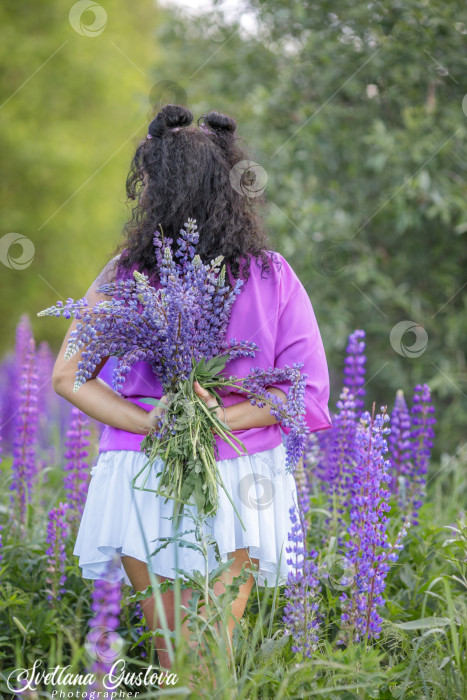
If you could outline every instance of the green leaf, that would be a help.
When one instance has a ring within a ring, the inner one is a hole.
[[[12,618],[15,623],[20,631],[23,635],[27,635],[28,633],[27,631],[20,620],[17,617],[13,616]]]
[[[394,623],[396,627],[406,630],[410,630],[427,629],[435,627],[446,626],[450,624],[449,618],[445,617],[437,617],[433,616],[433,617],[424,618],[401,623]]]
[[[168,406],[165,403],[157,399],[150,397],[145,397],[139,399],[141,402],[149,404],[154,406],[155,407],[160,405],[164,406]]]

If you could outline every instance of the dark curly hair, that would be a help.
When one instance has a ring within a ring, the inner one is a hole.
[[[268,240],[259,211],[264,202],[264,197],[260,191],[251,196],[242,192],[244,183],[238,174],[239,184],[232,183],[232,168],[241,161],[249,160],[240,144],[236,131],[236,122],[232,117],[214,112],[203,114],[201,128],[192,123],[193,115],[185,106],[168,104],[150,122],[148,129],[149,138],[144,138],[137,147],[126,182],[126,192],[129,200],[136,200],[130,220],[124,227],[124,240],[113,254],[124,251],[117,265],[128,269],[136,263],[138,268],[149,273],[151,278],[155,274],[153,239],[155,231],[162,227],[163,235],[173,239],[172,249],[176,253],[178,233],[189,217],[196,219],[199,232],[197,250],[204,264],[221,254],[228,265],[234,278],[241,276],[248,280],[250,265],[250,254],[261,261],[262,274],[269,269]],[[246,168],[242,177],[252,172]],[[240,270],[240,257],[243,261]]]

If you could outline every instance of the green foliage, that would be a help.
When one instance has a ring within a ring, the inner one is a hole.
[[[327,515],[325,496],[317,489],[311,495],[309,546],[319,550],[322,592],[321,612],[325,615],[319,629],[320,644],[311,659],[297,660],[281,621],[286,600],[283,587],[253,588],[243,619],[235,624],[232,648],[226,630],[232,614],[231,604],[249,573],[246,567],[230,584],[218,589],[221,575],[231,564],[219,560],[214,570],[184,572],[176,585],[169,580],[138,594],[124,584],[121,620],[118,632],[125,642],[121,657],[128,672],[138,673],[157,663],[152,637],[168,635],[174,644],[174,670],[178,675],[177,693],[192,692],[192,697],[213,697],[215,689],[222,689],[219,697],[228,699],[321,697],[338,700],[401,700],[412,698],[463,700],[466,696],[467,662],[467,528],[464,511],[459,508],[459,495],[463,490],[467,451],[467,444],[450,460],[450,469],[437,477],[444,489],[438,512],[433,505],[439,484],[431,483],[425,505],[420,510],[420,524],[409,531],[398,561],[390,568],[385,595],[384,621],[380,638],[369,643],[338,645],[340,602],[339,568],[326,566],[333,548],[322,551]],[[48,669],[69,664],[71,673],[83,673],[90,663],[84,644],[89,624],[92,583],[82,578],[73,552],[74,536],[67,539],[66,593],[60,603],[47,601],[46,521],[39,501],[30,511],[26,531],[21,533],[8,521],[9,503],[8,477],[9,463],[3,463],[0,499],[0,519],[3,527],[0,572],[0,692],[6,692],[6,677],[16,667],[31,667],[37,658]],[[190,641],[161,626],[152,634],[147,631],[139,632],[135,603],[152,593],[157,596],[177,587],[194,589],[190,600],[179,608],[180,623],[188,622]],[[41,486],[41,499],[51,505],[64,499],[59,484],[61,469],[57,464],[50,468],[48,481]],[[179,546],[195,546],[207,562],[208,545],[213,540],[202,532],[200,518],[194,518],[195,543],[188,540],[183,532],[178,535]],[[394,504],[391,510],[389,538],[396,534],[404,515]],[[143,698],[150,697],[154,690],[141,688]],[[165,547],[171,538],[163,538],[159,547]],[[48,697],[44,688],[38,697]]]

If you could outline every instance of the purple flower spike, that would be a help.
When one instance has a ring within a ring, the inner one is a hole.
[[[389,543],[386,531],[388,520],[386,514],[390,509],[388,502],[391,492],[385,487],[392,478],[388,472],[391,462],[383,457],[387,450],[385,435],[390,431],[383,425],[390,419],[383,406],[381,412],[373,418],[367,411],[362,414],[358,427],[356,439],[359,452],[359,458],[354,470],[350,501],[350,525],[347,530],[348,535],[344,546],[345,558],[345,568],[352,573],[353,578],[350,582],[350,590],[341,594],[342,615],[341,615],[342,627],[351,635],[354,642],[358,642],[364,639],[379,638],[382,619],[379,613],[379,608],[384,605],[383,593],[385,586],[385,579],[389,570],[388,560],[394,562],[397,558],[397,550],[401,548],[400,540],[405,534],[409,523],[405,523],[393,546]]]
[[[12,492],[11,499],[13,506],[17,510],[19,522],[24,526],[26,519],[26,510],[27,502],[31,501],[32,491],[37,476],[36,443],[38,425],[37,392],[37,378],[35,345],[34,338],[30,336],[24,349],[22,370],[20,378],[17,413],[15,419],[15,433],[12,468],[13,479],[10,488]]]
[[[33,337],[29,316],[24,313],[21,317],[16,329],[15,357],[17,362],[18,371],[18,375],[20,374],[30,345],[30,341]]]
[[[2,432],[3,452],[8,455],[12,454],[15,435],[14,419],[18,408],[17,403],[19,398],[17,388],[17,370],[16,361],[14,353],[9,353],[2,360],[0,366],[0,424],[2,427]]]
[[[409,412],[404,396],[403,391],[399,389],[396,393],[396,397],[393,410],[391,414],[391,431],[388,440],[390,454],[391,470],[391,474],[392,478],[390,486],[391,492],[402,494],[407,490],[408,483],[410,479],[412,470],[411,465],[411,420]],[[401,497],[399,505],[402,509],[405,505],[405,500]]]
[[[307,551],[305,545],[304,528],[301,516],[297,512],[295,507],[291,507],[289,512],[293,528],[289,534],[289,540],[293,542],[292,546],[287,546],[286,551],[295,555],[286,561],[294,568],[294,572],[289,574],[284,595],[287,600],[284,610],[283,621],[286,627],[286,633],[293,637],[292,651],[307,658],[311,658],[313,652],[317,647],[318,638],[317,631],[319,625],[318,608],[318,603],[315,598],[320,590],[318,575],[318,569],[315,560],[318,554],[316,550]]]
[[[16,339],[14,352],[7,354],[1,362],[0,371],[0,398],[3,447],[5,454],[13,454],[16,431],[15,419],[20,409],[20,384],[29,341],[33,336],[28,315],[23,313],[16,327]]]
[[[94,660],[91,671],[97,679],[88,690],[105,690],[103,683],[103,678],[108,673],[118,657],[123,642],[117,632],[121,607],[121,581],[115,581],[115,573],[118,556],[109,562],[107,569],[108,580],[97,579],[94,583],[91,608],[94,614],[89,624],[90,630],[86,637],[86,647],[90,655]]]
[[[346,350],[348,356],[345,358],[344,379],[344,386],[347,386],[354,397],[356,406],[357,415],[360,415],[364,408],[364,403],[363,398],[366,393],[362,386],[365,384],[365,368],[366,358],[364,354],[365,348],[365,332],[362,330],[356,330],[349,336],[348,343]]]
[[[81,518],[84,508],[89,481],[88,464],[86,460],[88,453],[87,448],[91,442],[86,438],[90,435],[90,421],[86,414],[75,407],[71,408],[71,423],[66,435],[65,468],[64,485],[65,491],[70,508],[70,519],[74,524]]]
[[[66,581],[65,570],[66,560],[65,541],[69,533],[69,529],[66,519],[66,512],[68,509],[68,504],[60,503],[58,507],[51,510],[48,516],[47,536],[46,541],[49,547],[46,551],[49,576],[47,580],[49,587],[47,598],[51,602],[59,601],[66,590],[64,586]]]
[[[139,623],[135,628],[136,633],[140,635],[144,634],[145,628],[145,620],[143,611],[139,601],[137,602],[135,608],[136,606],[136,612],[139,622]],[[140,653],[141,658],[146,658],[147,654],[144,648],[145,642],[143,639],[138,646],[143,648]]]
[[[49,345],[46,341],[42,341],[37,350],[36,364],[38,377],[40,384],[38,388],[39,437],[39,444],[42,449],[53,452],[53,444],[54,442],[52,430],[53,426],[50,419],[57,399],[52,387],[52,374],[55,358],[51,350]],[[53,455],[51,454],[51,461],[53,461]]]
[[[100,285],[99,291],[109,296],[109,300],[99,302],[94,308],[90,308],[85,298],[75,301],[71,298],[41,312],[37,316],[51,315],[69,318],[73,316],[79,320],[76,330],[72,332],[65,355],[67,359],[82,350],[74,385],[75,391],[90,378],[103,356],[118,355],[118,364],[113,375],[114,388],[119,391],[125,383],[125,377],[134,363],[145,360],[151,364],[166,393],[176,389],[180,381],[188,378],[192,369],[192,360],[208,359],[227,350],[223,342],[228,324],[231,308],[243,285],[243,280],[237,280],[233,288],[225,284],[225,269],[222,265],[222,257],[217,258],[208,265],[202,263],[194,248],[198,241],[198,233],[195,221],[190,219],[177,240],[178,250],[174,255],[170,246],[172,239],[163,237],[158,231],[154,235],[154,249],[161,288],[154,288],[145,274],[135,271],[133,278]],[[251,355],[253,348],[251,343],[240,343],[228,350],[232,357]],[[197,340],[195,349],[192,342],[194,336]]]
[[[421,506],[425,495],[426,477],[435,435],[431,426],[435,424],[436,420],[433,415],[435,410],[431,400],[431,390],[427,384],[415,385],[411,413],[411,432],[410,436],[412,456],[413,471],[411,477],[412,482],[409,496],[413,510],[412,516],[414,525],[418,524],[418,510]]]
[[[284,426],[289,430],[286,443],[286,472],[292,473],[304,452],[308,437],[309,431],[304,419],[305,409],[304,399],[307,374],[299,372],[303,363],[296,363],[291,367],[263,369],[259,368],[252,369],[242,383],[243,388],[249,391],[248,397],[251,404],[260,407],[264,406],[266,402],[256,399],[253,394],[258,394],[271,401],[273,405],[270,412]],[[285,381],[291,381],[291,386],[287,394],[287,401],[285,406],[278,396],[267,391],[266,387],[281,383]]]
[[[286,547],[286,552],[294,555],[286,561],[294,570],[288,574],[286,589],[283,594],[287,600],[282,619],[285,625],[285,632],[293,638],[292,651],[307,658],[311,658],[312,652],[316,650],[318,641],[318,630],[320,621],[318,595],[321,589],[318,577],[318,568],[315,561],[318,555],[316,550],[308,550],[306,543],[308,527],[306,516],[309,510],[310,497],[305,474],[301,462],[296,471],[298,504],[291,507],[289,511],[292,527],[287,537],[293,544]]]

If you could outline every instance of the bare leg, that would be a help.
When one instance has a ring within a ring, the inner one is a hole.
[[[132,584],[133,588],[137,591],[143,591],[151,584],[150,579],[146,563],[129,556],[121,556],[123,566]],[[153,630],[160,626],[158,623],[155,607],[155,599],[153,595],[140,602],[148,628]],[[161,595],[163,605],[169,629],[173,631],[175,627],[174,594],[169,590]],[[164,639],[160,637],[155,637],[155,644],[158,655],[160,665],[164,668],[169,669],[171,665],[170,659]],[[191,596],[191,589],[181,589],[181,604],[186,606]],[[187,622],[182,625],[182,632],[188,637]],[[160,583],[167,578],[156,574],[156,580]]]
[[[143,591],[151,584],[146,563],[129,556],[122,556],[122,564],[135,591]],[[230,583],[234,577],[239,575],[244,562],[258,563],[258,559],[250,559],[247,549],[240,549],[228,555],[230,560],[233,556],[234,561],[229,569],[222,575],[221,580],[214,585],[214,593],[218,595],[225,591],[225,585]],[[246,582],[240,587],[238,597],[232,602],[232,613],[238,621],[242,616],[255,579],[251,575]],[[175,627],[174,594],[170,589],[161,595],[169,629],[173,631]],[[140,602],[148,627],[152,630],[158,627],[155,611],[155,598],[151,596]],[[167,669],[171,667],[169,655],[163,638],[157,636],[155,640],[159,661],[162,667]],[[181,604],[187,606],[192,593],[192,588],[181,589]],[[231,640],[236,620],[229,620],[228,630]],[[184,636],[188,639],[189,633],[187,622],[183,622],[181,630]],[[160,583],[167,578],[156,574],[156,578]],[[205,610],[203,605],[201,613]]]
[[[260,565],[258,559],[250,558],[248,550],[244,549],[240,549],[228,555],[229,559],[234,558],[234,561],[229,569],[222,575],[220,580],[216,582],[213,589],[215,594],[218,595],[226,591],[226,585],[231,583],[234,577],[239,575],[244,563]],[[240,586],[238,597],[232,601],[232,614],[236,620],[241,620],[252,588],[254,584],[254,578],[251,574],[245,583]],[[232,641],[233,632],[235,625],[235,619],[230,619],[228,626],[228,631]]]

